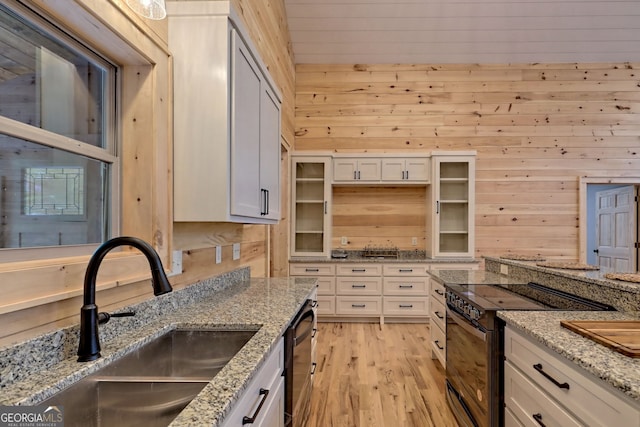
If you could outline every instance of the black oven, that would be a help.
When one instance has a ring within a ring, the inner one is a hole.
[[[285,332],[285,426],[302,427],[309,416],[310,405],[312,366],[312,335],[315,323],[314,302],[308,299]]]
[[[446,283],[446,392],[449,405],[461,427],[495,427],[504,425],[503,404],[503,384],[504,324],[495,314],[500,310],[616,310],[612,307],[569,294],[534,283],[525,283],[506,285],[457,285]]]

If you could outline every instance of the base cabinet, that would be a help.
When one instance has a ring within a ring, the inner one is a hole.
[[[222,423],[222,427],[237,427],[245,425],[264,427],[284,427],[284,379],[282,375],[284,368],[284,342],[282,337],[271,354],[257,373],[237,401],[229,416]]]
[[[504,367],[505,426],[540,426],[640,426],[640,408],[638,404],[603,382],[596,379],[561,357],[507,325],[505,329],[505,363]]]
[[[432,359],[437,359],[443,367],[446,367],[446,319],[445,290],[444,286],[433,279],[431,285],[430,308],[430,342],[432,353]]]

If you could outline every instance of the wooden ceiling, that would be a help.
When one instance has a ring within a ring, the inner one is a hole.
[[[291,35],[296,63],[332,63],[337,64],[372,63],[384,64],[393,63],[475,63],[640,62],[640,0],[352,0],[285,0],[288,24]]]

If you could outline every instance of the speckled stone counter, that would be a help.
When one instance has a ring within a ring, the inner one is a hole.
[[[200,328],[257,329],[257,333],[248,342],[181,413],[173,422],[171,426],[217,426],[226,416],[281,337],[293,317],[316,286],[316,280],[295,278],[249,279],[248,268],[198,283],[186,288],[144,302],[131,307],[136,313],[135,317],[114,319],[99,328],[103,357],[93,362],[81,363],[76,362],[78,327],[68,328],[0,350],[0,405],[35,405],[71,384],[172,329],[179,328]]]
[[[592,271],[569,270],[536,266],[536,262],[526,261],[518,261],[489,257],[485,257],[485,270],[508,275],[510,278],[536,282],[547,286],[610,305],[621,311],[632,312],[640,311],[640,284],[607,279],[603,275],[609,271],[603,269]]]
[[[345,258],[317,257],[292,257],[289,263],[382,263],[418,263],[441,264],[458,264],[462,263],[479,264],[479,261],[471,258],[430,258],[426,257],[425,251],[415,250],[403,250],[398,252],[398,257],[372,257],[363,255],[363,251],[357,250],[347,250]]]
[[[428,273],[431,275],[432,279],[444,285],[450,284],[461,285],[500,285],[529,283],[527,281],[496,273],[483,270],[435,270]]]
[[[499,311],[498,316],[504,321],[558,354],[611,385],[633,399],[640,403],[640,360],[625,356],[593,341],[583,337],[560,326],[560,320],[640,320],[640,312],[632,313],[610,312],[581,312],[547,311],[541,312],[519,311]]]

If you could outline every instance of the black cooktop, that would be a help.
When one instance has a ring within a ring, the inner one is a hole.
[[[482,311],[499,310],[560,310],[587,311],[591,310],[604,311],[616,310],[613,307],[538,284],[531,282],[525,283],[477,284],[446,284],[446,289]]]

